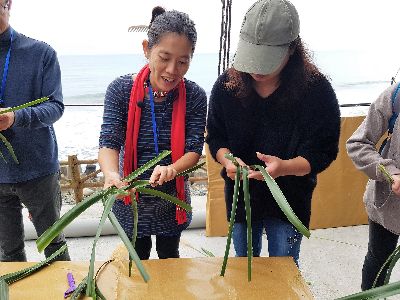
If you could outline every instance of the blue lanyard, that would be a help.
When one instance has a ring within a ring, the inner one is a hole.
[[[13,30],[11,27],[10,36],[10,45],[7,53],[4,67],[2,80],[0,92],[0,105],[4,104],[3,96],[4,94],[6,83],[9,65],[10,57],[11,53],[11,49],[13,37]]]
[[[151,110],[152,123],[154,142],[156,155],[158,155],[159,154],[158,143],[157,127],[155,115],[154,100],[154,98],[152,88],[150,84],[149,85],[149,94]]]

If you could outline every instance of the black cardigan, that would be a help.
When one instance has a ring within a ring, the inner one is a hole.
[[[306,90],[301,99],[289,99],[283,96],[285,87],[281,85],[272,95],[263,99],[254,90],[246,99],[238,99],[225,89],[226,74],[222,74],[217,80],[213,87],[210,98],[207,125],[207,134],[206,141],[215,160],[217,151],[221,148],[229,148],[234,156],[241,158],[248,165],[258,164],[265,165],[256,156],[256,151],[264,154],[273,155],[283,159],[288,159],[300,156],[308,160],[311,166],[311,173],[304,176],[286,176],[275,178],[277,182],[292,208],[301,221],[308,227],[310,218],[312,193],[316,185],[316,175],[326,169],[337,156],[340,128],[340,113],[337,99],[329,81],[322,75],[310,81]],[[286,220],[285,216],[277,205],[264,181],[250,180],[250,194],[252,213],[252,220],[259,220],[268,216],[277,217]],[[224,168],[221,174],[225,181],[225,198],[227,206],[227,219],[229,220],[231,210],[234,181],[227,177]],[[245,222],[244,194],[240,193],[236,215],[236,222]]]

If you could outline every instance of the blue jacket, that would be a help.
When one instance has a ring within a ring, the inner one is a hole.
[[[61,73],[56,53],[51,47],[43,42],[35,40],[18,33],[14,30],[8,74],[3,98],[5,107],[13,107],[46,96],[50,96],[50,100],[33,107],[26,108],[15,112],[15,121],[11,128],[1,132],[11,144],[20,163],[16,164],[12,159],[2,142],[0,142],[0,149],[7,161],[0,159],[0,183],[16,183],[23,182],[57,172],[59,169],[57,141],[52,124],[62,116],[64,109],[61,82]],[[0,37],[0,78],[3,73],[6,55],[10,45],[10,36],[11,28],[9,27]]]

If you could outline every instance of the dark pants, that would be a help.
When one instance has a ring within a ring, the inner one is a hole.
[[[61,196],[58,173],[56,173],[21,183],[11,184],[0,184],[0,261],[26,261],[26,256],[24,248],[24,233],[22,211],[22,204],[26,206],[32,217],[32,221],[38,235],[39,236],[47,230],[53,223],[59,219],[61,206]],[[49,246],[44,250],[46,258],[48,257],[66,243],[64,236],[61,234],[55,238]],[[56,258],[56,260],[70,260],[67,249],[62,255]]]
[[[366,290],[371,288],[376,277],[380,269],[390,255],[396,248],[399,236],[392,233],[380,225],[370,220],[369,221],[369,235],[368,250],[366,254],[362,271],[362,278],[361,289]],[[378,279],[376,286],[383,286],[385,277],[386,276],[387,268],[385,268]]]
[[[179,258],[179,250],[180,234],[176,236],[168,236],[156,235],[156,249],[159,259],[175,258]],[[136,238],[135,249],[138,255],[141,260],[145,260],[149,259],[152,246],[151,236],[144,236],[146,237]]]

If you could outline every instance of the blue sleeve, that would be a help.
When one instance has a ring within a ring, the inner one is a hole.
[[[37,128],[46,127],[51,125],[61,118],[64,110],[61,81],[61,73],[59,64],[56,53],[53,49],[49,47],[44,56],[42,76],[42,82],[41,93],[42,97],[48,96],[49,100],[41,103],[35,106],[19,110],[15,112],[15,119],[13,127],[21,127],[34,129]],[[35,100],[37,99],[29,99],[29,101]]]
[[[101,126],[101,130],[99,140],[99,148],[103,147],[118,150],[120,150],[123,146],[125,142],[126,129],[127,125],[128,109],[130,94],[133,82],[131,76],[127,77],[120,77],[115,80],[108,86],[105,97],[104,105],[103,122]]]
[[[190,92],[187,95],[187,101],[186,124],[186,135],[185,139],[186,143],[185,152],[195,152],[201,155],[204,145],[205,124],[206,120],[207,106],[207,97],[205,91],[195,83],[191,83],[192,87]]]

